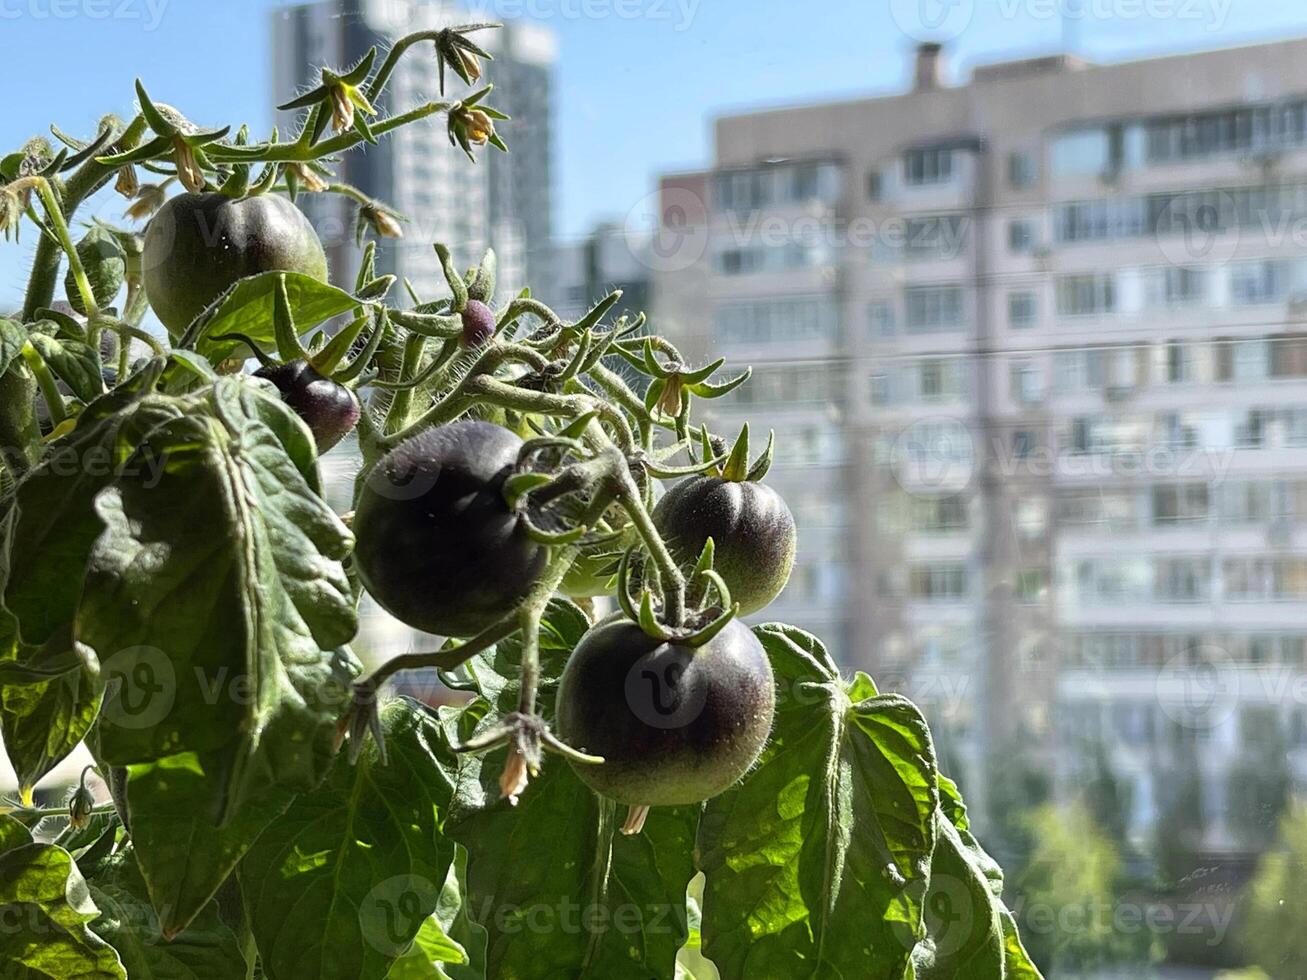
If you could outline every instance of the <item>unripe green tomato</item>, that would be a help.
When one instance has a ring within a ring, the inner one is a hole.
[[[218,193],[184,193],[169,199],[152,218],[146,232],[143,260],[145,290],[151,307],[174,339],[183,334],[195,317],[239,279],[269,271],[298,272],[326,282],[329,274],[322,244],[306,216],[287,198],[272,192],[237,200]]]
[[[117,295],[124,283],[126,274],[126,253],[113,233],[99,226],[93,226],[74,247],[88,279],[97,307],[107,307]],[[65,292],[69,303],[77,313],[85,315],[87,311],[71,268],[66,273],[64,281]]]

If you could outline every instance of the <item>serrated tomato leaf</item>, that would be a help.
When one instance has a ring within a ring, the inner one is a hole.
[[[0,959],[4,976],[32,980],[47,978],[54,980],[125,980],[126,973],[116,951],[87,927],[99,914],[84,880],[68,852],[56,845],[21,841],[21,836],[11,830],[3,838],[8,847],[0,853],[0,907],[5,910],[5,928],[0,929]]]
[[[43,648],[25,647],[18,642],[12,617],[0,612],[0,665],[21,669],[28,675],[21,680],[14,669],[0,688],[0,737],[18,778],[20,795],[27,802],[35,785],[76,748],[90,729],[100,705],[100,689],[91,667],[72,646],[66,630],[56,634]],[[50,677],[41,677],[43,666],[59,671]]]
[[[792,628],[770,623],[755,630],[771,660],[779,688],[773,735],[756,768],[739,784],[708,803],[698,832],[699,863],[706,876],[702,916],[703,952],[727,979],[848,977],[902,980],[922,930],[922,906],[936,834],[933,815],[938,804],[935,753],[923,718],[912,704],[898,696],[874,696],[854,702],[848,692],[871,693],[869,680],[846,685],[816,638]]]
[[[125,847],[105,860],[88,883],[91,896],[101,913],[92,925],[95,933],[116,949],[131,980],[227,980],[245,976],[247,966],[239,937],[221,915],[216,901],[210,901],[185,930],[170,939],[165,939],[159,919],[150,904],[146,887],[132,854],[133,847]]]
[[[141,764],[185,752],[222,760],[223,815],[267,784],[300,791],[314,788],[331,765],[330,734],[347,697],[335,651],[354,635],[357,620],[351,589],[341,562],[353,538],[304,476],[314,465],[264,420],[283,420],[286,413],[276,400],[236,378],[217,381],[202,401],[194,400],[187,415],[160,424],[144,440],[116,480],[97,497],[96,509],[106,528],[91,548],[86,583],[77,613],[76,636],[98,654],[107,687],[99,734],[99,759],[113,765]]]
[[[269,980],[347,980],[381,980],[412,944],[436,909],[454,856],[454,843],[442,833],[453,792],[457,761],[435,716],[415,702],[399,698],[381,708],[389,764],[382,766],[372,745],[352,767],[343,753],[319,788],[297,797],[283,815],[259,837],[239,867],[239,882],[264,971]]]

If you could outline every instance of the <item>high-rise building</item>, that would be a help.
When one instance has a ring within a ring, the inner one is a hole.
[[[945,84],[939,44],[919,47],[909,90],[888,96],[719,117],[711,169],[662,179],[654,306],[657,324],[696,358],[722,355],[755,366],[754,382],[710,408],[727,436],[747,417],[776,428],[779,458],[770,479],[792,504],[800,527],[800,553],[789,592],[766,613],[818,632],[849,668],[862,668],[928,706],[945,758],[985,814],[986,761],[1025,746],[1067,792],[1084,783],[1102,752],[1124,790],[1127,835],[1142,839],[1170,805],[1196,807],[1196,845],[1213,853],[1239,848],[1249,759],[1287,758],[1287,779],[1307,774],[1307,358],[1307,40],[1098,66],[1063,55],[977,67],[962,84]],[[1201,790],[1178,802],[1168,768],[1197,758]]]
[[[459,269],[474,264],[488,245],[498,253],[502,294],[545,278],[550,267],[552,220],[552,91],[556,44],[553,33],[535,24],[509,21],[501,29],[478,31],[472,38],[493,55],[482,80],[496,86],[487,102],[514,118],[500,127],[511,152],[506,155],[491,147],[481,148],[475,165],[448,141],[443,114],[402,128],[373,145],[345,156],[338,177],[411,218],[402,240],[385,242],[380,259],[383,269],[410,279],[422,297],[440,294],[444,280],[431,244],[439,240],[451,246]],[[318,82],[318,67],[351,67],[375,44],[383,56],[395,39],[413,31],[437,29],[479,19],[457,5],[439,0],[324,0],[275,10],[272,15],[273,89],[278,102]],[[354,236],[355,203],[338,195],[305,195],[300,201],[327,245],[334,279],[351,283],[359,259]],[[440,98],[437,61],[430,45],[421,45],[407,53],[387,88],[378,112],[398,111]],[[471,90],[447,68],[445,98],[455,99]],[[282,130],[294,127],[295,113],[278,113]]]
[[[612,314],[636,315],[649,309],[652,271],[649,252],[650,236],[646,233],[634,233],[612,222],[601,222],[580,239],[555,244],[551,277],[540,288],[541,297],[564,319],[578,319],[597,301],[616,289],[622,290],[622,297]]]

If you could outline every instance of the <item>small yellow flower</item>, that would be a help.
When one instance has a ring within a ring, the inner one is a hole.
[[[165,200],[165,192],[162,185],[153,183],[141,186],[134,203],[126,209],[125,214],[129,220],[138,221],[145,220],[161,207]]]
[[[466,133],[468,141],[476,145],[485,145],[495,134],[493,120],[484,112],[478,109],[473,109],[466,112]]]

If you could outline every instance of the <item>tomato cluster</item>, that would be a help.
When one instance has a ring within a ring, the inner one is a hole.
[[[767,656],[753,633],[736,618],[702,644],[678,634],[654,634],[619,611],[591,628],[570,657],[558,688],[556,714],[559,735],[571,745],[604,758],[603,765],[573,763],[578,775],[601,795],[635,806],[688,804],[712,797],[736,782],[756,760],[770,729],[775,699]],[[504,493],[507,479],[523,470],[523,441],[508,429],[488,422],[464,420],[420,432],[383,456],[366,481],[355,517],[356,566],[364,587],[381,606],[415,629],[462,638],[487,630],[526,598],[546,569],[549,549],[531,538],[526,510],[510,506]],[[780,496],[768,486],[719,476],[693,476],[673,486],[653,512],[653,521],[680,565],[692,568],[710,537],[716,550],[718,574],[741,610],[756,611],[780,594],[793,562],[795,522]],[[611,559],[603,553],[580,553],[557,588],[580,597],[613,591]]]

